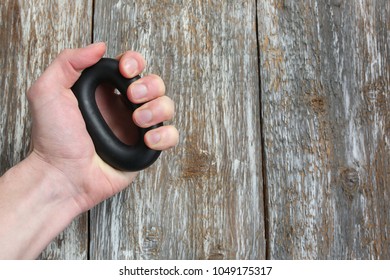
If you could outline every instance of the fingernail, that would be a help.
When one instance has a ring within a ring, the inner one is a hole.
[[[136,75],[138,71],[138,64],[137,60],[133,59],[134,58],[130,58],[128,59],[127,59],[124,65],[125,71],[126,71],[128,75],[132,77]]]
[[[147,93],[147,87],[143,84],[134,84],[131,88],[131,92],[133,99],[137,99],[135,100],[141,99],[145,97],[146,97]]]
[[[144,125],[149,123],[152,119],[152,112],[150,110],[146,109],[139,111],[137,115],[137,119],[140,124]]]
[[[149,137],[148,137],[150,142],[152,143],[150,144],[157,144],[159,141],[160,143],[161,137],[160,133],[154,132],[155,133],[150,133]]]

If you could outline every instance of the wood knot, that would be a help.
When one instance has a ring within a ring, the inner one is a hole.
[[[332,5],[336,7],[340,7],[342,4],[342,0],[332,0],[331,2],[331,6]]]
[[[224,260],[225,258],[223,254],[221,253],[213,253],[209,255],[207,259],[208,260]]]
[[[318,115],[322,115],[326,113],[327,109],[327,105],[326,100],[324,97],[320,96],[315,96],[310,99],[310,104],[313,109],[314,112]]]
[[[152,227],[144,227],[143,232],[142,256],[143,258],[148,259],[155,259],[158,255],[160,250],[161,242],[161,231],[160,227],[150,226]]]
[[[350,198],[352,198],[357,191],[359,187],[360,183],[360,179],[359,174],[357,170],[353,168],[344,168],[340,170],[340,174],[341,186],[344,193]]]
[[[227,258],[228,256],[228,254],[224,248],[224,245],[222,244],[216,244],[216,245],[212,247],[207,257],[207,260],[223,260]]]
[[[188,179],[192,179],[204,177],[213,177],[216,173],[216,162],[215,158],[209,151],[205,150],[198,149],[191,145],[187,150],[185,159],[184,160],[183,172],[182,177]]]

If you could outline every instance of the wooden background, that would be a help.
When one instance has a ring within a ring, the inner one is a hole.
[[[62,49],[84,46],[94,41],[105,41],[108,45],[107,56],[111,57],[128,49],[140,51],[149,62],[146,72],[160,74],[166,82],[167,94],[176,102],[177,114],[173,123],[181,131],[180,145],[161,156],[157,163],[141,174],[129,188],[81,216],[53,241],[41,255],[42,259],[384,259],[390,258],[390,28],[390,0],[307,0],[190,1],[170,0],[84,0],[71,1],[61,0],[2,0],[0,6],[0,64],[2,71],[0,81],[0,174],[21,160],[28,152],[31,122],[25,93],[28,88]]]

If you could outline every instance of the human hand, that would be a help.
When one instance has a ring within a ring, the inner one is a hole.
[[[79,213],[87,210],[103,200],[122,190],[134,179],[137,173],[133,172],[124,172],[114,169],[101,160],[95,150],[78,107],[77,101],[71,89],[84,69],[96,63],[103,55],[106,49],[104,43],[98,43],[79,49],[64,50],[31,87],[27,95],[30,104],[33,121],[32,140],[32,152],[28,159],[38,168],[43,168],[49,172],[53,172],[68,180],[67,188],[60,190],[61,195],[71,198],[79,208]],[[165,96],[165,87],[161,78],[155,75],[146,75],[131,85],[128,90],[128,98],[134,103],[145,103],[133,113],[133,122],[140,127],[149,127],[155,124],[172,119],[174,112],[174,105],[171,99]],[[123,127],[129,127],[130,120],[128,110],[116,103],[122,101],[113,94],[113,89],[106,86],[100,86],[96,94],[97,102],[107,123],[121,140],[130,144],[133,140],[134,130],[123,130]],[[151,149],[164,150],[178,144],[178,133],[175,127],[167,125],[149,131],[145,136],[145,142]],[[120,72],[128,79],[141,73],[146,65],[142,56],[135,52],[126,52],[118,57],[119,61]]]

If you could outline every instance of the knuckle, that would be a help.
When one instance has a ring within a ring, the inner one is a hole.
[[[70,48],[66,48],[64,49],[60,52],[59,57],[61,57],[61,58],[70,56],[70,55],[72,51]]]
[[[27,99],[29,102],[33,101],[38,92],[42,91],[43,89],[42,82],[41,84],[40,79],[39,79],[34,83],[33,83],[29,89],[27,91],[26,95]]]
[[[152,79],[154,80],[158,87],[159,88],[163,91],[165,91],[165,84],[162,78],[159,76],[155,74],[152,74]]]
[[[164,97],[166,96],[162,97],[164,99],[163,106],[164,108],[163,113],[163,117],[166,119],[171,119],[174,113],[174,104],[172,100],[168,97]]]
[[[165,84],[163,80],[159,75],[153,74],[149,74],[148,77],[149,81],[153,84],[153,86],[157,88],[159,92],[164,92],[165,90]]]

